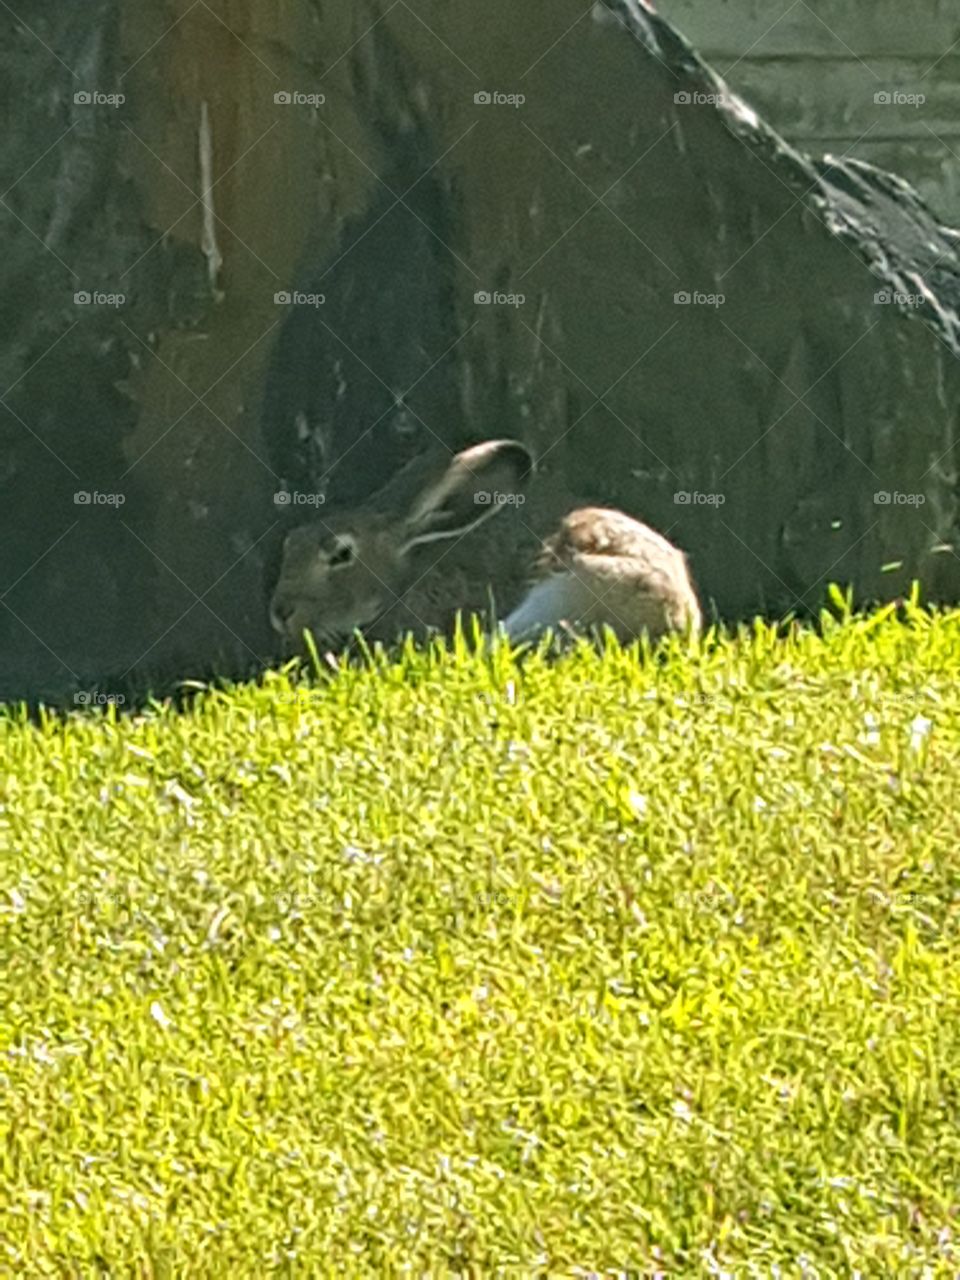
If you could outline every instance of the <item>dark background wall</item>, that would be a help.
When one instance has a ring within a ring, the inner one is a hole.
[[[707,60],[791,142],[814,153],[847,154],[905,176],[943,219],[960,225],[960,12],[955,5],[938,0],[908,6],[896,0],[809,0],[779,9],[761,0],[659,0],[658,9],[681,29]],[[874,102],[875,93],[897,90],[925,97],[923,104]]]
[[[522,588],[527,557],[551,521],[576,501],[616,504],[660,527],[689,551],[705,601],[725,617],[816,607],[828,580],[852,581],[863,599],[891,598],[921,576],[930,596],[956,599],[957,241],[904,189],[848,167],[811,164],[738,103],[678,102],[677,96],[723,89],[668,25],[631,0],[583,8],[580,0],[331,4],[298,0],[275,9],[245,0],[139,6],[45,0],[25,23],[0,9],[0,216],[5,248],[0,267],[0,696],[70,697],[77,687],[255,670],[275,656],[265,611],[284,527],[300,513],[273,501],[279,489],[317,494],[330,506],[363,498],[410,456],[496,435],[521,435],[542,461],[535,495],[490,538],[466,540],[441,567],[473,603],[492,574],[505,608]],[[703,34],[718,50],[737,38],[733,4]],[[878,305],[883,286],[921,301]],[[677,302],[677,294],[723,296],[723,302]],[[789,75],[770,110],[789,99]],[[496,291],[513,301],[477,302]]]

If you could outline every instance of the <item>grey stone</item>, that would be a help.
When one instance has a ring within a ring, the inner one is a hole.
[[[471,536],[432,571],[450,585],[449,604],[485,605],[489,580],[504,611],[517,601],[536,541],[573,504],[618,505],[687,550],[704,603],[725,618],[817,608],[827,581],[853,582],[862,600],[895,598],[918,576],[932,599],[957,599],[956,521],[958,241],[906,184],[860,163],[809,160],[739,101],[678,103],[675,94],[725,95],[725,87],[667,21],[633,0],[583,7],[582,0],[335,6],[304,0],[277,8],[236,0],[227,18],[182,2],[133,9],[105,0],[78,11],[60,0],[27,27],[0,9],[0,83],[7,128],[0,137],[0,549],[0,697],[69,697],[75,689],[254,671],[276,655],[266,613],[283,533],[301,511],[274,501],[279,491],[310,495],[314,510],[362,501],[412,456],[497,436],[519,436],[540,459],[532,500]],[[674,302],[678,292],[725,296],[722,304]],[[475,302],[477,292],[524,296],[524,302]],[[875,303],[884,288],[921,301]],[[77,491],[125,498],[77,505]],[[126,300],[74,303],[83,290]]]

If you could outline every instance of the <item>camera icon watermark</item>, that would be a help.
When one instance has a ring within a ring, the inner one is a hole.
[[[474,105],[483,106],[511,106],[518,110],[527,100],[525,95],[521,93],[505,93],[498,91],[479,91],[473,94]]]
[[[316,691],[294,689],[279,692],[274,696],[279,705],[294,705],[307,706],[315,704],[321,699],[322,695]]]
[[[298,91],[276,91],[273,96],[273,100],[276,105],[288,105],[307,106],[315,108],[325,105],[326,97],[323,93],[305,93]]]
[[[875,305],[886,305],[895,304],[905,307],[917,307],[925,305],[928,299],[922,294],[914,294],[882,288],[874,293],[873,300]]]
[[[502,891],[476,892],[475,901],[481,906],[487,908],[513,906],[518,900],[516,895]]]
[[[526,502],[526,496],[522,493],[479,490],[474,493],[474,505],[484,505],[503,506],[508,505],[521,506]]]
[[[76,691],[73,700],[75,705],[82,706],[101,706],[112,705],[121,706],[125,704],[126,698],[123,694],[103,693],[96,691]]]
[[[475,305],[491,306],[489,305],[506,306],[518,308],[526,303],[526,296],[521,293],[508,293],[500,291],[477,290],[473,296]]]
[[[679,906],[698,914],[715,914],[735,907],[735,899],[733,895],[714,883],[709,883],[705,887],[681,893],[676,900]]]
[[[694,305],[718,307],[723,305],[726,299],[724,294],[716,293],[707,293],[697,290],[691,291],[681,290],[674,293],[673,300],[675,305]]]
[[[126,96],[122,93],[105,93],[95,90],[77,90],[73,96],[73,103],[78,106],[103,106],[118,107],[126,103]]]
[[[282,891],[275,896],[275,903],[278,913],[284,915],[302,916],[309,912],[315,911],[323,904],[320,896],[312,893],[286,892]]]
[[[676,491],[673,496],[673,500],[676,505],[698,505],[719,507],[725,503],[727,497],[721,493],[706,493],[698,491]]]
[[[109,292],[98,290],[78,290],[73,295],[74,306],[96,306],[111,307],[116,309],[125,305],[127,298],[125,294]]]
[[[718,105],[728,100],[728,95],[722,92],[712,93],[706,93],[699,91],[688,91],[682,90],[674,93],[673,100],[676,105]]]
[[[76,491],[73,496],[74,505],[105,506],[120,507],[126,502],[126,496],[121,493],[103,493],[96,491]]]
[[[318,308],[324,305],[326,301],[325,295],[321,293],[309,293],[293,290],[295,291],[278,291],[274,293],[274,305],[293,306],[307,306]]]
[[[926,504],[926,495],[922,493],[905,493],[898,491],[876,491],[873,500],[875,505],[893,505],[920,506]]]
[[[293,490],[277,490],[273,496],[273,501],[276,506],[290,507],[299,506],[320,506],[324,504],[326,499],[324,493],[310,493]]]
[[[103,911],[104,907],[122,907],[130,901],[130,895],[117,891],[107,891],[101,890],[96,892],[84,890],[79,890],[76,894],[74,899],[76,907],[81,911]]]
[[[926,95],[922,93],[908,93],[901,90],[882,90],[874,93],[873,100],[875,105],[886,105],[911,106],[918,108],[926,103]]]

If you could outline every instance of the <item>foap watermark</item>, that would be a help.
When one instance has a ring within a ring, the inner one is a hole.
[[[910,307],[919,307],[926,304],[927,300],[926,295],[909,293],[893,290],[883,289],[875,292],[873,300],[875,305],[886,305],[895,304]]]
[[[521,493],[502,493],[498,491],[476,491],[474,495],[474,501],[476,505],[514,505],[519,506],[524,504],[527,498]]]
[[[479,290],[474,293],[474,304],[481,305],[511,306],[517,308],[525,304],[526,296],[521,293],[507,293],[500,291],[493,291]]]
[[[124,104],[127,97],[122,93],[104,93],[97,90],[77,90],[73,96],[73,103],[78,106],[108,106],[116,108]]]
[[[707,93],[695,91],[679,91],[675,93],[673,99],[676,105],[719,105],[731,100],[730,95],[722,92]]]
[[[927,497],[922,493],[903,493],[899,491],[877,491],[873,498],[875,505],[898,505],[917,506],[924,505]]]
[[[310,493],[293,490],[277,490],[273,496],[274,504],[278,506],[322,506],[325,502],[325,493]]]
[[[673,299],[675,305],[693,305],[718,307],[724,304],[726,300],[725,295],[721,293],[707,293],[700,291],[683,291],[675,292]]]
[[[76,491],[73,496],[74,505],[105,506],[111,506],[118,507],[124,504],[127,497],[121,493],[102,493],[98,491]]]
[[[323,700],[326,695],[323,691],[297,690],[279,691],[273,695],[276,702],[281,705],[311,706]]]
[[[475,894],[475,901],[482,907],[487,908],[512,906],[518,903],[517,895],[503,891],[480,891]]]
[[[726,496],[721,493],[705,493],[698,491],[676,491],[673,497],[674,503],[678,505],[706,505],[719,506],[725,504]]]
[[[121,890],[107,891],[80,890],[76,893],[74,901],[77,908],[82,914],[100,912],[109,907],[117,908],[127,906],[133,901],[132,895]]]
[[[474,104],[482,106],[510,106],[517,109],[526,103],[526,96],[521,93],[506,93],[499,91],[479,91],[474,94]]]
[[[873,100],[876,105],[890,105],[919,107],[926,103],[926,96],[922,93],[909,93],[898,89],[877,91],[874,95]]]
[[[79,691],[74,694],[74,703],[79,706],[104,706],[111,705],[120,706],[124,705],[126,700],[123,694],[104,693],[97,691]]]
[[[315,892],[306,893],[291,891],[280,891],[275,897],[275,905],[279,914],[286,916],[301,916],[320,909],[331,901],[330,896]]]
[[[886,889],[875,886],[868,886],[862,890],[862,898],[876,907],[897,910],[910,910],[922,912],[935,908],[941,903],[935,894],[899,889]]]
[[[714,884],[710,884],[700,889],[681,892],[677,898],[677,905],[682,908],[702,914],[715,914],[725,910],[735,909],[736,905],[736,900],[734,895]]]
[[[909,910],[927,911],[939,905],[939,899],[934,895],[911,891],[895,891],[890,895],[894,907]]]
[[[326,98],[323,93],[306,93],[299,91],[279,91],[274,93],[273,100],[276,105],[283,105],[306,106],[316,108],[325,104]]]
[[[309,306],[318,308],[326,303],[325,295],[321,293],[307,293],[299,291],[279,291],[274,293],[274,301],[275,305],[300,306]]]
[[[82,290],[74,293],[73,298],[74,305],[81,306],[90,306],[119,308],[125,304],[127,299],[125,294],[119,293],[106,292],[99,290]]]

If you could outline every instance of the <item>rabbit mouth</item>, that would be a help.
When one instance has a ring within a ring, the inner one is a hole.
[[[296,608],[288,609],[273,607],[270,612],[271,627],[287,646],[297,647],[302,646],[304,630],[310,632],[317,644],[328,644],[335,638],[329,628],[322,625],[310,616],[309,611]]]
[[[288,628],[282,633],[281,642],[284,654],[288,656],[308,656],[312,645],[321,655],[329,651],[338,652],[344,645],[343,638],[333,632],[327,631],[306,624],[298,629]],[[310,640],[306,639],[305,633],[309,636]]]
[[[351,610],[349,614],[331,617],[329,610],[322,611],[313,606],[312,602],[291,600],[275,602],[270,611],[271,626],[287,647],[302,651],[304,646],[303,633],[309,631],[317,648],[340,650],[345,648],[353,639],[358,631],[362,632],[379,621],[390,609],[379,599],[371,597],[363,602],[362,606]]]
[[[357,631],[362,629],[362,623],[351,623],[331,622],[327,618],[323,622],[308,616],[295,616],[287,621],[280,632],[286,646],[294,651],[305,652],[308,643],[304,639],[304,632],[309,633],[313,643],[319,652],[330,651],[339,652],[350,644]]]

